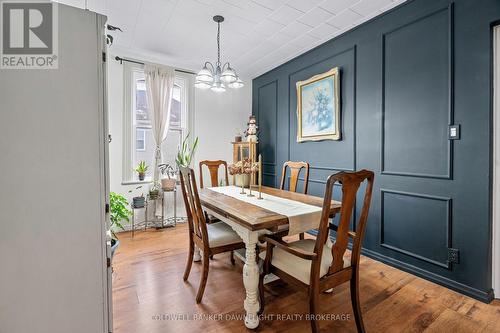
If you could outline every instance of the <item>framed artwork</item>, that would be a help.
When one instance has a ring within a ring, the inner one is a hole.
[[[297,115],[298,119],[297,138],[297,142],[328,140],[341,140],[340,125],[340,96],[339,92],[340,88],[340,74],[338,66],[324,73],[316,75],[304,81],[299,81],[296,83],[297,91]]]

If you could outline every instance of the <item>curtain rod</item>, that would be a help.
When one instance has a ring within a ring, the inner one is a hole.
[[[115,60],[120,62],[121,65],[123,61],[124,61],[141,65],[145,65],[145,63],[136,60],[128,59],[117,56],[115,56]],[[179,72],[189,74],[197,74],[195,73],[190,71],[179,69],[175,69],[176,72]]]

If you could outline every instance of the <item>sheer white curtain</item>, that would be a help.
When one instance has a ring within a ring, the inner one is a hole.
[[[161,145],[167,135],[169,127],[172,95],[173,91],[175,76],[175,72],[173,68],[164,66],[150,64],[146,64],[144,68],[147,96],[148,110],[152,125],[152,131],[155,145],[154,181],[153,186],[159,189],[159,173],[158,166],[162,161]],[[156,216],[161,215],[161,206],[157,204],[156,211]]]
[[[170,118],[171,102],[175,77],[175,72],[173,68],[158,65],[146,64],[144,70],[147,95],[148,110],[152,125],[152,131],[155,144],[154,184],[158,186],[159,180],[159,173],[158,166],[161,162],[161,145],[167,135]]]

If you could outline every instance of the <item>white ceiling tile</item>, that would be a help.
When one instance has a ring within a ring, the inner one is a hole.
[[[329,12],[319,7],[316,7],[311,10],[297,19],[300,22],[308,25],[312,27],[313,27],[317,26],[326,21],[330,19],[333,15]]]
[[[270,36],[282,29],[284,25],[269,19],[265,19],[254,27],[254,31],[262,35],[266,36]]]
[[[160,0],[149,0],[143,2],[136,21],[133,38],[133,45],[140,48],[150,48],[155,50],[158,43],[158,39],[161,38],[164,27],[168,24],[175,8],[175,2]],[[160,22],[163,24],[158,24]]]
[[[303,12],[306,12],[317,6],[320,2],[324,1],[322,0],[306,0],[308,1],[300,0],[290,0],[286,3],[290,6],[299,10]]]
[[[271,19],[284,25],[288,24],[289,23],[297,18],[303,14],[304,13],[300,11],[287,5],[283,5],[273,12],[269,17]]]
[[[313,36],[323,40],[333,38],[339,30],[339,29],[333,26],[326,23],[323,23],[309,32],[309,34]]]
[[[209,5],[213,5],[215,1],[216,0],[195,0],[198,2],[202,4]]]
[[[361,0],[361,1],[350,7],[350,9],[362,15],[366,16],[372,13],[377,11],[380,8],[382,8],[392,3],[392,1],[390,0]]]
[[[294,21],[288,25],[279,32],[281,32],[288,35],[293,37],[297,37],[299,35],[311,30],[313,28],[312,27],[300,22],[296,21]]]
[[[327,23],[332,25],[340,29],[347,27],[353,26],[355,24],[363,18],[363,16],[349,9],[347,9],[331,19]]]
[[[272,10],[275,10],[287,1],[285,0],[249,0],[247,1],[252,1],[259,4],[259,5],[263,6]]]
[[[295,39],[293,37],[287,34],[281,33],[283,32],[278,32],[269,38],[269,42],[270,41],[278,46],[281,46],[289,42],[293,39]]]
[[[319,6],[335,14],[337,14],[361,1],[359,0],[326,0],[319,5]],[[368,0],[371,1],[373,0]]]
[[[295,45],[300,46],[303,48],[307,48],[308,46],[312,45],[318,41],[320,39],[316,37],[306,33],[306,34],[301,35],[290,42],[291,43]]]
[[[260,5],[254,2],[248,0],[244,0],[240,7],[244,10],[244,15],[243,17],[248,20],[254,22],[259,22],[263,19],[265,18],[272,13],[272,10],[266,7]]]

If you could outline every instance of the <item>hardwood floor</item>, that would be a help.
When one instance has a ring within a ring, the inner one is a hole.
[[[195,298],[201,272],[201,263],[194,263],[187,284],[182,279],[188,248],[187,224],[179,224],[173,229],[138,231],[132,240],[130,233],[119,233],[121,244],[114,258],[113,298],[114,328],[116,333],[193,332],[250,332],[239,318],[244,315],[243,304],[244,295],[241,261],[232,267],[228,254],[218,255],[210,263],[210,269],[203,302],[196,305]],[[361,273],[360,294],[366,332],[500,332],[500,300],[488,305],[368,258],[362,256],[360,269]],[[267,288],[265,317],[256,332],[310,332],[310,324],[304,318],[308,310],[307,296],[289,287],[281,281],[275,281]],[[322,294],[320,298],[320,310],[332,319],[319,322],[322,332],[357,332],[350,303],[349,283],[334,289],[333,294]]]

